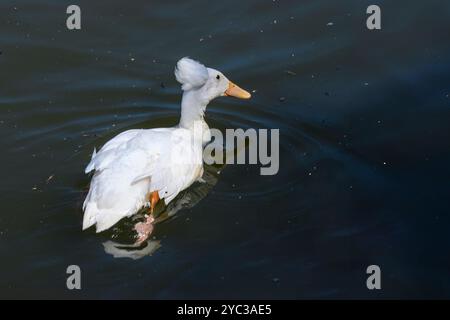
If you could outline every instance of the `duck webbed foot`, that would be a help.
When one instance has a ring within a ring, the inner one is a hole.
[[[152,215],[150,214],[151,215],[146,215],[146,219],[144,222],[140,222],[135,225],[135,229],[137,233],[137,238],[135,244],[141,244],[148,239],[148,238],[151,234],[153,230],[153,223],[154,219]]]
[[[144,215],[146,220],[144,222],[140,222],[135,225],[135,229],[137,233],[137,239],[135,243],[139,245],[146,241],[151,234],[153,230],[153,223],[154,221],[153,212],[156,205],[159,200],[159,195],[157,191],[152,191],[148,196],[148,197],[150,204],[150,212],[148,215]]]

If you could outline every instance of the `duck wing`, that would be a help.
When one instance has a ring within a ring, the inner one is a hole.
[[[166,203],[170,202],[179,192],[188,186],[190,173],[193,168],[188,164],[174,160],[182,158],[186,159],[186,155],[192,152],[192,144],[189,133],[186,129],[176,128],[166,128],[162,129],[138,130],[130,130],[120,134],[106,143],[98,153],[94,153],[90,162],[86,168],[86,173],[94,171],[88,194],[83,205],[84,214],[83,223],[83,230],[95,224],[98,233],[109,228],[123,218],[134,214],[143,207],[147,200],[146,197],[149,192],[158,191],[161,199],[165,199]]]

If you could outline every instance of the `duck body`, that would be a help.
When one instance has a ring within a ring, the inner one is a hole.
[[[87,173],[96,170],[91,181],[90,189],[83,206],[85,212],[83,223],[83,230],[95,224],[98,233],[109,228],[123,218],[133,215],[149,202],[148,194],[157,190],[160,199],[164,199],[167,204],[171,201],[182,191],[201,178],[203,173],[202,150],[202,141],[195,138],[192,130],[178,127],[173,128],[149,129],[138,129],[125,131],[106,143],[100,151],[94,154],[85,171]]]
[[[209,128],[203,118],[208,103],[216,97],[223,95],[231,95],[243,98],[249,98],[250,94],[233,84],[217,70],[207,68],[195,61],[184,57],[177,64],[175,71],[176,78],[182,84],[183,94],[181,106],[181,117],[178,125],[170,128],[134,129],[123,132],[106,143],[98,153],[94,152],[90,162],[85,169],[85,173],[93,172],[90,188],[83,205],[84,214],[83,230],[95,225],[97,233],[108,229],[123,218],[132,216],[153,199],[155,194],[157,201],[162,198],[167,205],[180,193],[202,177],[203,171],[203,147],[211,138]],[[154,221],[150,220],[135,230],[145,228],[145,240],[149,233],[149,225]],[[155,203],[151,201],[151,213]]]

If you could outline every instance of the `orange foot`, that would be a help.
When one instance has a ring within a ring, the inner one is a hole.
[[[135,244],[139,245],[146,241],[151,234],[153,230],[153,224],[154,220],[153,216],[153,212],[156,205],[159,200],[159,195],[157,191],[154,191],[148,195],[148,197],[150,201],[150,214],[146,215],[146,219],[144,222],[140,222],[135,225],[135,229],[138,234],[137,240],[136,240]]]

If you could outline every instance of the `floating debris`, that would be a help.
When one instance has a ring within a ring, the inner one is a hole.
[[[54,174],[50,175],[46,180],[47,185],[54,177]]]
[[[296,76],[298,74],[290,70],[286,70],[285,73],[292,76]]]
[[[280,97],[279,100],[281,102],[283,102],[287,99],[284,97]]]
[[[329,22],[328,21],[327,26],[332,26],[335,24],[333,22]]]

